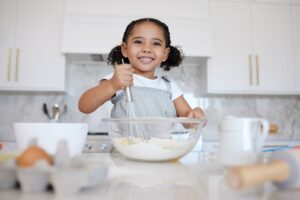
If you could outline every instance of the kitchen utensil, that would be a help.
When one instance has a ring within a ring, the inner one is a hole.
[[[54,104],[52,107],[52,115],[50,114],[48,110],[47,105],[45,102],[43,105],[43,111],[44,113],[48,118],[49,119],[53,122],[58,122],[61,118],[62,114],[66,113],[67,111],[67,105],[64,105],[61,110],[60,107],[58,104]]]
[[[127,137],[128,141],[131,143],[130,141],[134,138],[138,138],[142,140],[145,140],[146,138],[143,126],[139,123],[128,123],[127,129],[125,130]],[[126,86],[128,87],[125,87],[126,102],[127,110],[127,118],[136,118],[139,116],[136,109],[133,99],[132,100],[131,86]],[[122,60],[122,64],[124,64],[123,58]]]
[[[254,164],[256,161],[257,155],[261,150],[266,139],[267,135],[269,131],[269,124],[267,120],[260,118],[241,118],[230,116],[225,117],[220,126],[220,146],[219,150],[220,162],[224,165],[229,166],[249,164]]]
[[[205,119],[191,118],[158,118],[117,118],[103,119],[107,126],[107,129],[113,145],[118,151],[126,157],[131,159],[147,161],[165,161],[177,159],[183,156],[192,150],[202,135],[202,129],[206,121]],[[143,134],[147,135],[147,140],[142,140],[138,137],[133,137],[129,142],[126,131],[128,125],[135,127],[137,123],[139,126],[143,126]]]
[[[270,162],[266,164],[261,164],[242,166],[232,167],[229,171],[227,178],[229,185],[236,189],[243,189],[261,184],[268,181],[273,181],[274,185],[281,189],[300,189],[300,148],[295,148],[290,150],[278,151],[273,153],[270,158]]]
[[[147,137],[146,137],[144,129],[142,124],[136,122],[134,123],[129,122],[127,128],[125,131],[127,136],[128,141],[130,141],[134,138],[138,138],[142,140],[146,140]],[[127,101],[127,118],[131,118],[133,119],[138,118],[139,114],[138,116],[137,111],[133,101],[132,100],[131,89],[129,86],[125,88],[125,92]]]
[[[47,119],[52,119],[52,118],[49,113],[46,103],[44,103],[43,106],[43,110],[44,114],[49,118]]]
[[[270,124],[269,134],[274,134],[274,135],[278,133],[279,131],[279,126],[276,124]]]
[[[53,108],[52,106],[53,118],[56,122],[57,121],[59,120],[61,113],[60,114],[60,109],[58,104],[54,104]]]
[[[60,140],[66,140],[68,143],[68,147],[71,158],[72,157],[81,153],[83,149],[87,135],[88,131],[88,124],[84,123],[37,123],[31,122],[33,123],[27,122],[29,123],[14,123],[14,131],[16,139],[17,145],[20,151],[24,150],[32,139],[35,138],[37,139],[37,144],[45,150],[50,154],[54,155],[56,151],[57,145]]]

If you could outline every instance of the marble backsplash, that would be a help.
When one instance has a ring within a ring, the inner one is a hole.
[[[218,127],[219,123],[226,115],[230,115],[248,117],[264,117],[271,123],[277,124],[280,129],[278,134],[270,135],[269,140],[300,140],[300,97],[296,96],[281,96],[223,95],[200,97],[199,92],[200,81],[199,79],[201,71],[199,66],[188,65],[179,67],[168,72],[168,76],[176,80],[179,85],[185,93],[185,97],[192,107],[198,106],[203,108],[207,116],[208,122],[204,130],[204,138],[207,140],[218,140]],[[66,122],[88,122],[90,132],[107,131],[100,119],[109,117],[112,105],[109,101],[92,114],[87,115],[79,112],[77,107],[77,103],[80,96],[85,90],[97,84],[100,78],[111,72],[112,68],[105,65],[98,65],[68,64],[67,88],[65,93],[15,92],[0,92],[0,140],[14,140],[13,127],[13,122],[45,122],[49,121],[48,117],[43,113],[42,106],[44,102],[50,107],[56,104],[62,105],[67,105],[67,112],[62,116],[61,121]],[[158,71],[158,73],[166,73],[164,72]]]

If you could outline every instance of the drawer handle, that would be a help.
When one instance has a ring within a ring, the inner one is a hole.
[[[248,57],[249,65],[249,84],[252,85],[252,78],[253,74],[252,69],[252,57],[250,53]]]
[[[256,84],[259,85],[260,84],[259,79],[260,81],[259,67],[259,57],[260,56],[256,55],[256,76],[257,80],[256,78]]]
[[[17,48],[16,51],[16,57],[15,72],[15,81],[18,81],[19,67],[19,48]]]
[[[7,70],[7,81],[10,81],[10,76],[11,64],[12,50],[10,47],[8,51],[8,55]]]

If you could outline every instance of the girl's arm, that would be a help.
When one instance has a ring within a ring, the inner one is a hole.
[[[83,93],[79,100],[78,107],[80,111],[87,114],[93,112],[99,107],[112,98],[118,90],[124,89],[125,86],[128,86],[133,84],[133,80],[132,76],[133,74],[133,70],[131,66],[127,64],[123,64],[121,65],[117,65],[116,64],[114,73],[111,79],[107,80],[103,80],[96,86],[87,90],[87,91]]]
[[[202,109],[198,107],[192,109],[188,103],[182,95],[176,99],[175,98],[174,103],[176,111],[178,117],[182,117],[199,118],[205,118],[205,115]]]
[[[111,99],[116,92],[116,89],[114,89],[111,78],[110,80],[103,80],[96,86],[87,90],[87,91],[83,93],[79,100],[78,107],[80,111],[87,114],[93,112],[107,101]]]

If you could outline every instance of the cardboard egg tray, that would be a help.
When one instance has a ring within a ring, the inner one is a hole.
[[[71,159],[67,162],[53,165],[50,166],[45,160],[40,160],[36,162],[34,166],[28,167],[22,167],[16,165],[16,159],[14,158],[7,159],[0,162],[0,189],[11,189],[16,188],[17,183],[19,183],[21,190],[28,193],[33,192],[41,192],[46,191],[49,186],[53,187],[55,193],[60,194],[71,194],[76,193],[80,191],[85,188],[93,187],[97,185],[102,181],[106,179],[108,170],[106,166],[101,166],[98,164],[85,164],[83,160],[78,157]]]

